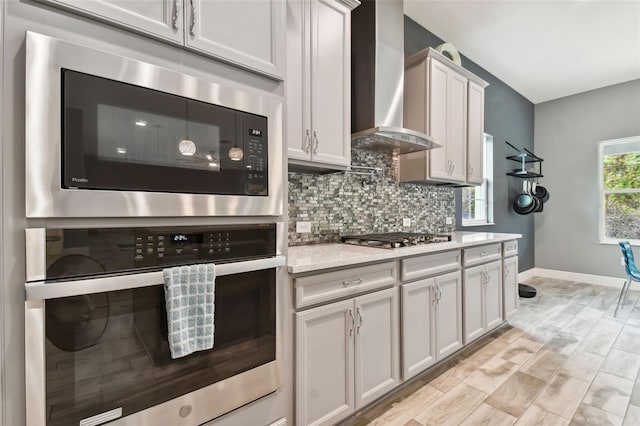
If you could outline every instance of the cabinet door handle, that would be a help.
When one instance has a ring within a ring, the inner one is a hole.
[[[189,31],[191,36],[195,36],[194,27],[195,29],[196,19],[196,13],[194,4],[194,0],[189,0],[190,2],[191,12],[191,16],[190,29]]]
[[[432,301],[432,305],[434,305],[435,306],[438,300],[437,297],[437,290],[436,285],[435,285],[431,287],[431,289],[433,294]]]
[[[353,314],[353,310],[351,309],[349,309],[349,314],[351,318],[351,327],[349,331],[349,332],[350,337],[353,333],[355,325],[355,318]]]
[[[450,174],[454,174],[453,173],[455,169],[455,164],[452,160],[451,166],[451,170]]]
[[[505,278],[509,276],[510,272],[509,268],[507,267],[505,267]]]
[[[469,176],[472,176],[473,174],[474,169],[473,168],[472,166],[469,166]]]
[[[178,22],[179,13],[178,4],[178,0],[174,0],[173,3],[172,25],[172,29],[177,30],[178,29],[177,20]]]
[[[310,148],[311,146],[310,133],[309,129],[306,129],[306,134],[302,142],[302,149],[305,153],[309,153]]]
[[[438,300],[437,298],[438,302],[438,305],[442,297],[441,294],[441,290],[439,286],[439,284],[437,284]]]
[[[360,329],[363,323],[363,318],[360,307],[357,307],[357,312],[359,319],[359,323],[356,330],[358,334],[359,332],[360,334]]]
[[[317,153],[319,142],[319,138],[317,137],[317,133],[314,129],[313,134],[313,138],[315,142],[315,146],[313,150],[313,154],[316,155],[317,155]]]
[[[447,160],[447,171],[446,171],[449,175],[451,174],[451,170],[452,160]]]

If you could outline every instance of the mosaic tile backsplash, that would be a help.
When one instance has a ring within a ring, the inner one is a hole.
[[[352,165],[383,168],[385,175],[371,179],[367,176],[354,175],[337,172],[323,175],[300,173],[288,173],[289,194],[288,198],[289,208],[289,246],[316,243],[339,242],[341,235],[392,232],[452,232],[455,228],[455,205],[453,188],[411,184],[397,183],[398,164],[397,156],[353,150],[352,155]],[[295,233],[297,220],[311,222],[311,233]],[[403,218],[411,218],[411,227],[402,227]],[[452,218],[453,224],[446,225],[446,217]]]

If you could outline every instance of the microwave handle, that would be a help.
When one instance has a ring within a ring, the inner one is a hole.
[[[25,283],[26,301],[43,300],[89,294],[102,292],[144,287],[164,284],[164,276],[162,271],[110,276],[51,283],[45,283],[44,281],[30,282]],[[271,258],[243,261],[216,265],[216,276],[224,276],[281,267],[286,264],[286,256],[279,255]]]

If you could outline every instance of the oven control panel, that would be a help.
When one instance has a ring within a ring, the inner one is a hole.
[[[188,226],[163,227],[46,229],[46,252],[47,266],[46,279],[114,273],[139,269],[158,268],[199,263],[225,263],[243,260],[276,256],[276,223],[264,224]]]
[[[221,231],[198,233],[177,232],[164,234],[144,233],[136,234],[135,239],[135,254],[134,258],[136,262],[154,263],[153,258],[158,259],[162,259],[166,257],[174,257],[202,259],[217,259],[233,257],[232,245],[233,231],[225,230],[227,231]]]

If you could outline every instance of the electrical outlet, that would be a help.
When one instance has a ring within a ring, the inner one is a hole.
[[[310,233],[311,231],[311,223],[306,221],[300,221],[296,222],[296,232],[299,233]]]
[[[445,222],[448,226],[449,225],[453,224],[453,218],[451,217],[446,217]]]
[[[410,227],[411,225],[411,218],[403,218],[402,225],[404,227]]]

